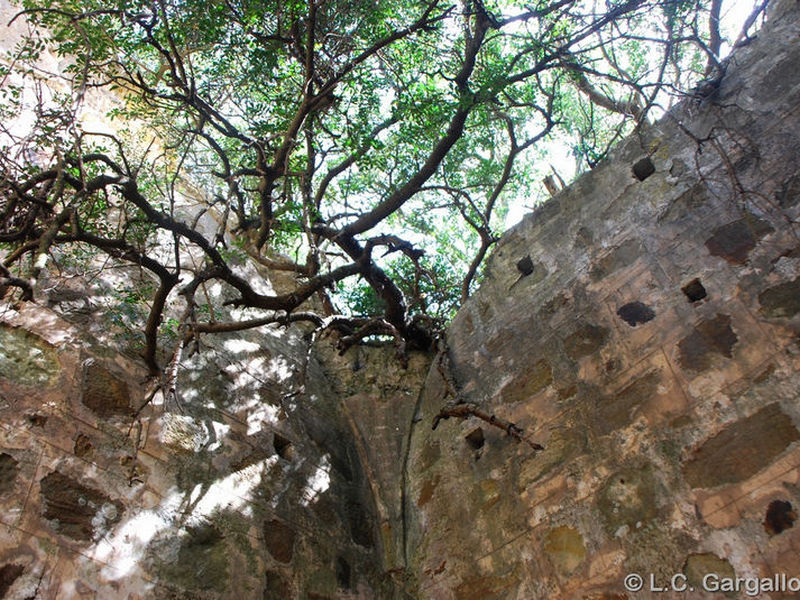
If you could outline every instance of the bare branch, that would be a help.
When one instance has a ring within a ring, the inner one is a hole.
[[[436,429],[440,421],[453,417],[464,419],[474,416],[504,431],[508,436],[513,438],[518,442],[522,441],[529,445],[535,451],[539,451],[544,450],[544,446],[525,438],[523,429],[511,422],[498,417],[479,408],[477,405],[469,403],[463,403],[447,406],[441,409],[434,419],[432,429]]]
[[[21,289],[22,293],[20,297],[21,301],[33,301],[33,289],[31,283],[25,279],[14,276],[1,262],[0,264],[0,299],[3,299],[8,292],[8,287],[16,287]]]

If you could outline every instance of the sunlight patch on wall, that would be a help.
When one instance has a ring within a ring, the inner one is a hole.
[[[330,486],[330,459],[328,454],[325,454],[314,472],[309,479],[302,493],[301,502],[303,506],[307,506],[316,500],[319,495],[327,490]]]
[[[250,515],[252,509],[250,504],[253,500],[253,492],[260,483],[262,474],[270,469],[280,459],[276,454],[216,481],[199,497],[192,509],[190,520],[202,519],[221,509],[235,510],[246,516]]]
[[[157,509],[141,511],[120,525],[113,534],[100,541],[94,549],[91,557],[96,560],[108,564],[102,571],[103,576],[111,580],[124,578],[138,571],[142,559],[151,541],[160,533],[172,527],[172,514],[178,509],[180,496],[174,495],[162,503]]]
[[[244,407],[249,409],[247,415],[247,435],[250,436],[263,430],[266,424],[274,424],[278,422],[279,407],[274,405],[267,404],[256,397]]]
[[[262,349],[258,344],[242,339],[230,339],[224,341],[223,345],[226,351],[233,353],[254,353]]]
[[[223,510],[233,510],[246,517],[251,517],[254,492],[261,481],[263,473],[269,470],[280,458],[274,455],[209,484],[198,484],[188,493],[173,489],[155,508],[140,511],[125,521],[96,545],[89,556],[93,559],[106,565],[102,571],[102,576],[109,580],[122,580],[136,573],[154,540],[172,531],[174,535],[179,535],[181,529],[188,525],[205,523],[217,512]],[[312,496],[326,488],[327,480],[320,474],[314,481]]]

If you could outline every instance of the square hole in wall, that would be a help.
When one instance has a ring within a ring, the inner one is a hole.
[[[683,287],[681,288],[683,293],[684,293],[689,301],[693,303],[704,299],[707,297],[707,293],[704,287],[698,278],[695,278]]]

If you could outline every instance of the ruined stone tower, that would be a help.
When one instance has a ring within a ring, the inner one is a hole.
[[[800,243],[797,221],[800,208],[800,12],[794,0],[775,4],[768,27],[734,53],[719,90],[689,98],[657,124],[632,136],[605,162],[564,190],[504,235],[490,260],[483,285],[459,312],[448,332],[451,374],[468,400],[523,427],[526,437],[546,447],[539,453],[479,420],[444,420],[434,432],[430,425],[445,401],[445,384],[432,356],[414,354],[405,370],[387,349],[353,348],[343,358],[321,343],[310,352],[300,329],[278,327],[212,337],[182,373],[183,407],[145,404],[145,370],[138,360],[107,348],[71,311],[32,304],[0,307],[0,598],[354,598],[485,599],[670,597],[652,588],[686,584],[680,598],[711,598],[702,580],[800,575],[800,534],[795,522],[800,499]],[[640,592],[625,577],[642,576]]]

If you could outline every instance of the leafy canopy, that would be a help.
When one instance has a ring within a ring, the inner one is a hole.
[[[69,270],[71,251],[106,255],[105,264],[132,264],[147,272],[143,308],[143,356],[154,373],[163,370],[158,342],[175,338],[179,347],[203,333],[234,330],[274,322],[304,321],[339,332],[343,348],[371,336],[391,336],[399,346],[428,347],[435,333],[469,295],[509,206],[535,194],[547,165],[539,150],[554,134],[586,168],[593,166],[619,137],[667,106],[700,79],[721,77],[720,0],[606,0],[497,1],[279,0],[25,0],[23,16],[33,28],[2,68],[3,157],[0,161],[0,288],[31,297],[45,268]],[[45,48],[67,66],[43,79]],[[263,272],[288,274],[276,290],[259,281]],[[99,105],[106,114],[101,131],[86,122]],[[231,321],[220,317],[223,303],[244,309]],[[21,130],[18,115],[33,115]]]

